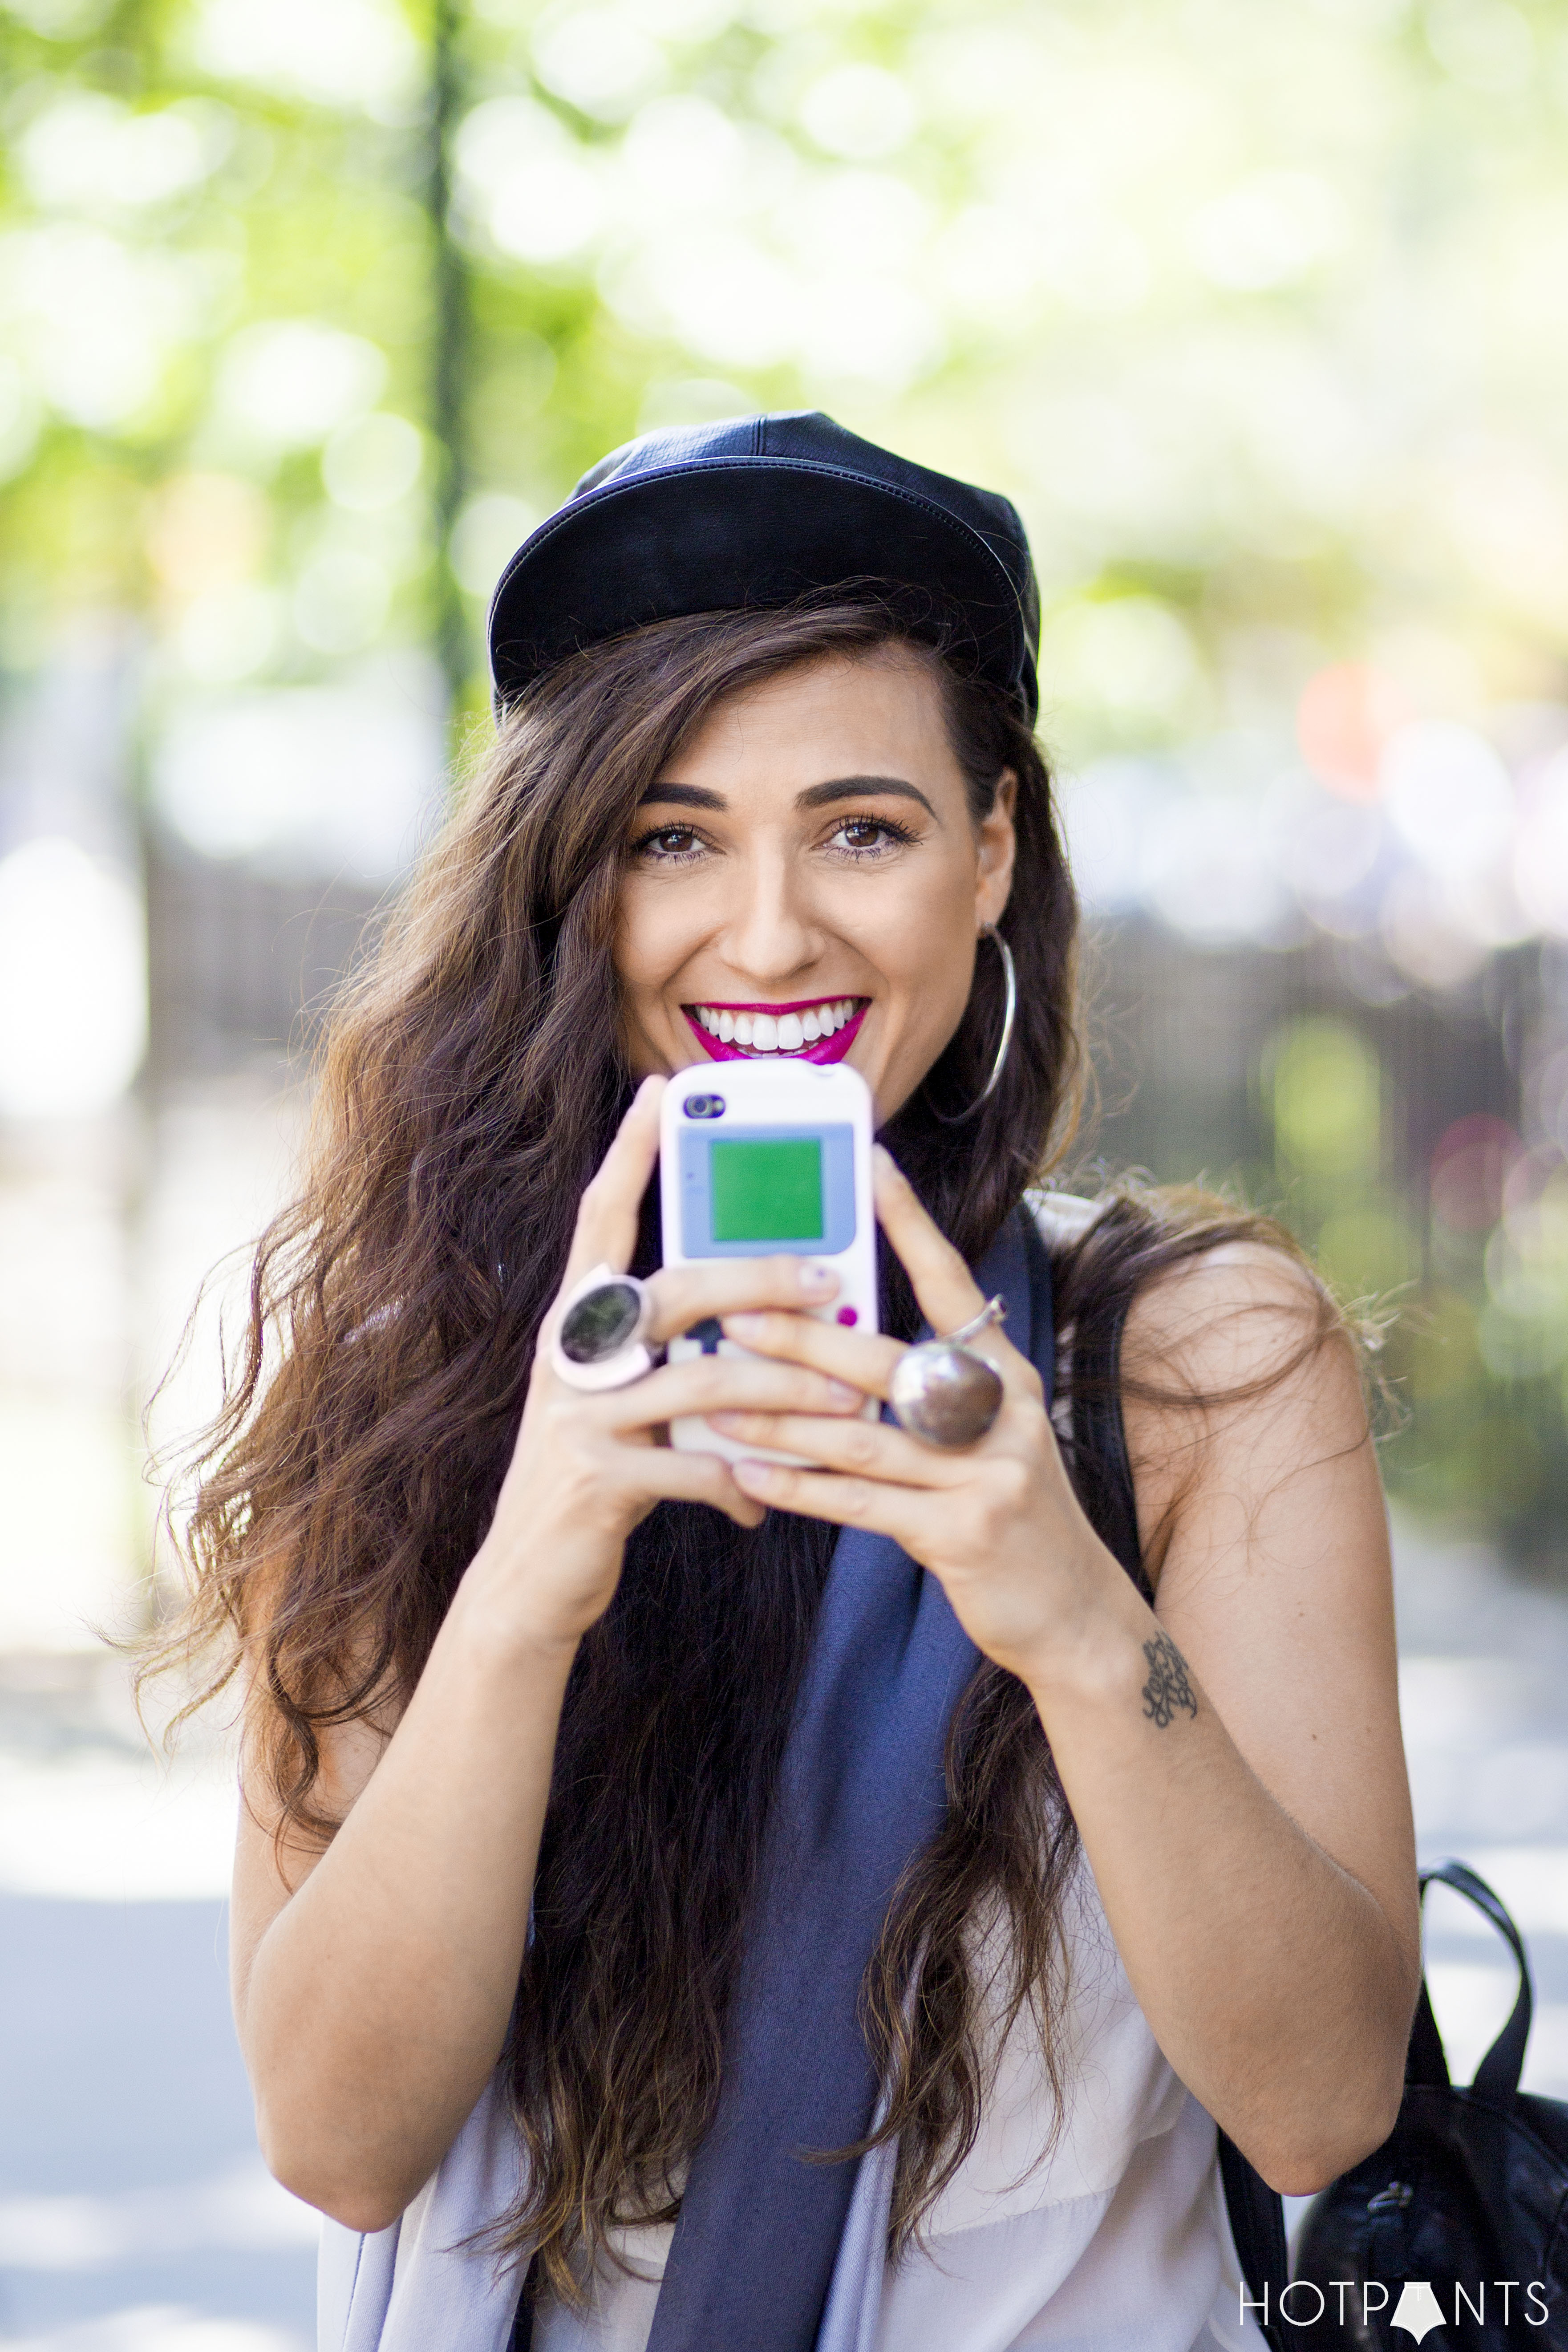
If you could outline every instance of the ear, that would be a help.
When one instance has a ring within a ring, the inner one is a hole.
[[[1010,770],[1004,772],[991,812],[976,826],[977,858],[975,907],[977,926],[982,927],[999,921],[1010,897],[1016,851],[1015,814],[1017,783],[1016,773]]]

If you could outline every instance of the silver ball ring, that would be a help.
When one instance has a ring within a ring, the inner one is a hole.
[[[595,1267],[575,1286],[565,1299],[550,1344],[551,1367],[563,1383],[583,1392],[602,1392],[624,1387],[646,1376],[654,1367],[658,1352],[645,1338],[652,1319],[652,1300],[647,1286],[630,1275],[619,1274],[606,1264]]]
[[[969,1322],[952,1332],[910,1347],[896,1365],[889,1386],[889,1402],[896,1420],[904,1430],[922,1443],[947,1450],[959,1450],[979,1443],[994,1425],[1004,1400],[1004,1384],[994,1366],[963,1344],[986,1326],[1005,1319],[1004,1300],[996,1296]]]

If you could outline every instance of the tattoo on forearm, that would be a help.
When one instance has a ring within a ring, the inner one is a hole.
[[[1178,1709],[1195,1718],[1198,1707],[1184,1658],[1167,1634],[1162,1633],[1142,1645],[1150,1667],[1149,1679],[1142,1687],[1143,1713],[1160,1729],[1167,1728]]]

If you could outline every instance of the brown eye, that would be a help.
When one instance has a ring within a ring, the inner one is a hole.
[[[677,825],[661,828],[641,837],[635,845],[635,855],[656,861],[685,858],[699,847],[699,838],[692,827]]]
[[[875,856],[908,844],[914,837],[898,824],[884,818],[865,817],[841,819],[833,835],[833,845],[842,853],[853,856]]]

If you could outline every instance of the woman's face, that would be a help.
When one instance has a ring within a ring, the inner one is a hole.
[[[939,683],[917,656],[891,646],[863,656],[821,657],[718,704],[646,795],[629,837],[616,955],[623,992],[626,1050],[637,1076],[730,1058],[847,1060],[866,1077],[884,1122],[909,1098],[956,1031],[970,992],[978,930],[999,918],[1008,898],[1015,847],[1010,777],[989,816],[975,825],[945,727]]]

